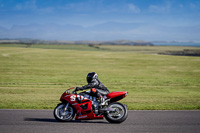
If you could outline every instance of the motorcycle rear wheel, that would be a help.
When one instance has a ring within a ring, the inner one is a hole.
[[[112,108],[116,110],[114,111],[107,111],[104,116],[105,116],[106,120],[111,123],[121,123],[126,120],[128,116],[128,112],[126,106],[118,102],[114,102],[110,104],[109,103],[108,108]]]
[[[64,109],[66,105],[65,103],[61,103],[59,104],[58,104],[54,110],[54,116],[56,120],[62,122],[66,122],[70,121],[74,118],[75,114],[75,112],[72,106],[70,105],[69,104],[66,110]]]

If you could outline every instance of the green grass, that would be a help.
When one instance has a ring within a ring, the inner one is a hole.
[[[67,88],[75,86],[81,86],[86,84],[85,78],[88,72],[94,71],[98,73],[100,81],[112,91],[128,91],[129,93],[127,97],[120,102],[122,102],[128,105],[128,109],[145,110],[200,110],[200,57],[195,57],[177,56],[159,55],[155,54],[161,51],[172,50],[195,49],[200,49],[200,48],[190,47],[175,47],[161,46],[157,47],[131,46],[113,46],[101,45],[97,48],[86,45],[32,45],[26,49],[26,45],[16,45],[0,44],[0,108],[21,109],[53,109],[59,101],[60,96]]]

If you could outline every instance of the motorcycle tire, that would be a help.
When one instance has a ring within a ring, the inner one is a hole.
[[[66,105],[65,103],[61,103],[59,104],[55,107],[55,108],[53,113],[56,120],[60,122],[66,122],[70,121],[74,118],[75,114],[75,112],[74,108],[70,105],[69,104],[66,111],[64,111],[64,109]]]
[[[114,102],[110,104],[109,103],[108,108],[112,108],[116,110],[114,111],[107,111],[104,115],[107,121],[111,123],[121,123],[125,121],[127,119],[128,115],[127,107],[125,105],[118,102]]]

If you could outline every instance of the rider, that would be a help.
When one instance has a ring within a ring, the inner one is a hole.
[[[103,103],[104,99],[102,95],[108,95],[106,94],[110,93],[108,89],[100,82],[98,78],[97,73],[93,72],[89,72],[91,73],[88,73],[87,77],[86,77],[88,84],[84,86],[80,87],[76,87],[76,91],[88,89],[91,89],[91,94],[96,96],[99,101],[100,101],[100,105]]]

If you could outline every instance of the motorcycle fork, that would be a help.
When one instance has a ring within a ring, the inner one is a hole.
[[[69,104],[68,102],[64,108],[64,113],[67,109]]]

